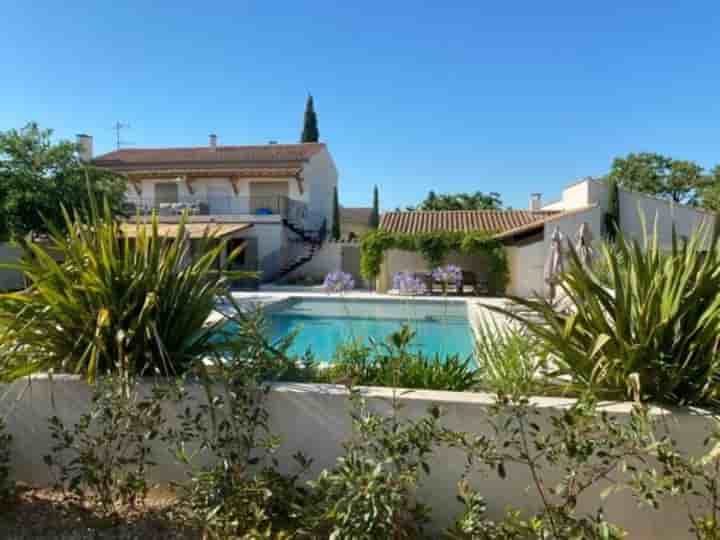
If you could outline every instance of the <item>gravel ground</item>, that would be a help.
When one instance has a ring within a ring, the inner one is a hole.
[[[203,536],[199,532],[176,526],[165,517],[165,512],[174,502],[172,495],[167,492],[158,490],[151,492],[144,510],[125,514],[115,521],[98,518],[90,509],[82,507],[66,497],[60,492],[45,488],[32,488],[25,486],[20,486],[15,500],[7,504],[0,512],[0,538],[4,540],[44,539],[63,540],[165,540],[201,540]]]

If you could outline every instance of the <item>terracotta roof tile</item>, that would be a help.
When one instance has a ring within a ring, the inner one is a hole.
[[[439,231],[451,231],[460,232],[483,231],[500,234],[520,228],[525,228],[534,224],[541,225],[546,220],[561,213],[557,211],[499,210],[481,210],[477,211],[407,211],[386,213],[381,216],[380,229],[391,232],[412,234]]]
[[[250,146],[232,146],[173,148],[122,149],[99,156],[92,161],[97,166],[120,170],[130,170],[178,167],[198,167],[207,168],[229,166],[263,168],[286,167],[300,164],[324,149],[325,145],[321,143],[306,143],[304,144],[274,144]]]

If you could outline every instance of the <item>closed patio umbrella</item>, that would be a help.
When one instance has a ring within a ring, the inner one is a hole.
[[[562,244],[563,236],[558,227],[556,226],[552,234],[549,254],[544,267],[544,279],[546,286],[546,296],[551,302],[555,299],[556,287],[558,278],[563,270]]]
[[[594,255],[592,244],[593,236],[589,225],[585,222],[583,222],[575,236],[575,250],[580,260],[584,267],[590,269]]]

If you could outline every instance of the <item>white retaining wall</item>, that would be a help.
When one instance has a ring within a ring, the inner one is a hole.
[[[342,451],[341,443],[350,436],[347,392],[338,386],[284,383],[275,385],[267,398],[273,430],[283,441],[278,457],[282,466],[292,470],[291,454],[299,450],[314,460],[311,474],[315,475],[324,468],[332,467]],[[56,413],[67,422],[75,421],[89,405],[90,389],[76,377],[55,377],[51,383],[46,377],[20,381],[0,387],[0,407],[14,440],[12,450],[12,468],[15,479],[47,485],[51,480],[41,457],[49,452],[52,444],[47,427],[46,418]],[[639,508],[627,491],[612,495],[604,504],[607,517],[630,531],[629,538],[636,540],[678,540],[690,538],[686,513],[676,502],[666,504],[660,512]],[[439,404],[445,412],[442,422],[453,429],[491,434],[484,414],[493,401],[488,394],[427,391],[413,391],[399,395],[403,405],[401,414],[416,418],[422,415],[431,404]],[[457,483],[463,472],[465,462],[463,452],[439,448],[431,464],[431,476],[423,482],[417,497],[432,506],[435,527],[447,527],[462,509],[456,498]],[[494,473],[473,477],[471,482],[487,499],[490,515],[496,517],[509,505],[523,509],[537,508],[539,502],[536,494],[527,490],[531,478],[524,467],[509,466],[506,479],[501,479]],[[675,412],[656,411],[666,416],[674,436],[692,451],[699,453],[702,440],[712,424],[706,417],[684,410]],[[149,472],[155,482],[183,479],[182,471],[171,463],[171,456],[159,447],[155,456],[160,465]],[[539,421],[571,404],[573,400],[552,398],[535,399],[541,413]],[[391,389],[369,388],[366,392],[372,406],[386,412],[390,411]],[[630,412],[630,404],[618,403],[607,406],[608,411],[622,420]],[[599,488],[580,502],[580,510],[598,501]],[[203,390],[197,386],[192,394],[203,398]]]

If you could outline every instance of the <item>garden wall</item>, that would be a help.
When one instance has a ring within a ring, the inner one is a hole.
[[[386,250],[382,266],[377,281],[377,292],[386,292],[393,288],[393,276],[398,272],[427,272],[433,270],[421,253],[394,249]],[[445,264],[454,264],[465,270],[476,272],[478,280],[487,280],[487,258],[481,254],[473,254],[450,252],[445,259]]]
[[[50,483],[51,479],[41,457],[49,452],[52,444],[45,419],[54,414],[71,423],[89,406],[90,391],[86,384],[74,377],[55,377],[53,381],[40,377],[0,387],[3,399],[0,403],[1,412],[7,419],[8,429],[13,436],[12,461],[13,473],[18,480],[42,484]],[[278,456],[281,463],[291,465],[290,455],[299,450],[314,460],[312,474],[332,466],[342,451],[341,443],[350,435],[347,394],[341,386],[285,383],[273,385],[268,404],[274,432],[282,437],[283,445]],[[626,528],[634,540],[678,540],[690,538],[686,513],[676,502],[665,504],[660,511],[639,508],[628,492],[613,494],[606,502],[605,513],[609,519]],[[419,418],[433,402],[439,404],[445,412],[442,422],[450,428],[478,433],[491,433],[484,414],[493,401],[488,394],[427,391],[414,391],[400,396],[404,406],[401,414]],[[463,453],[440,448],[431,464],[433,472],[420,489],[419,498],[432,506],[435,527],[448,526],[462,508],[455,498],[458,481],[465,465]],[[538,506],[537,496],[525,489],[531,483],[527,469],[510,466],[504,481],[494,473],[474,477],[472,483],[486,497],[491,515],[497,516],[509,505],[526,509]],[[703,439],[711,423],[706,417],[688,410],[670,412],[657,410],[657,414],[663,414],[674,435],[691,451],[699,455]],[[153,481],[183,480],[181,470],[172,465],[169,453],[158,447],[156,458],[160,465],[152,471]],[[541,412],[541,420],[571,404],[573,400],[541,397],[536,402]],[[391,389],[371,388],[366,391],[372,406],[388,412]],[[630,411],[630,404],[620,403],[606,406],[607,410],[622,420]],[[205,392],[197,386],[191,393],[201,399]],[[602,485],[591,496],[595,503]]]

